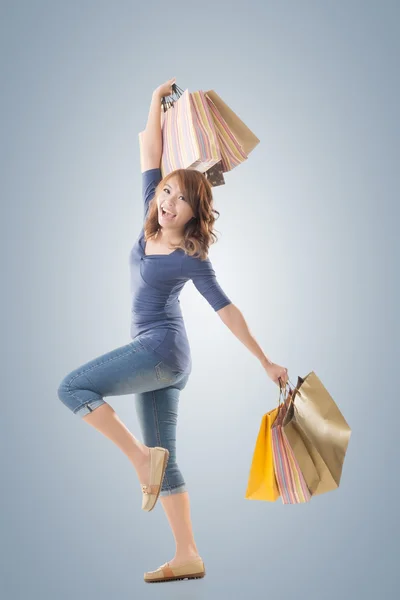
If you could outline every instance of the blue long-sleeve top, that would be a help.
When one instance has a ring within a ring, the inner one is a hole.
[[[131,311],[131,339],[138,337],[160,357],[169,367],[186,373],[191,370],[191,353],[179,300],[180,293],[187,281],[192,280],[194,285],[216,312],[231,302],[218,283],[211,261],[208,257],[204,260],[189,255],[179,248],[168,254],[145,255],[144,222],[141,231],[129,255],[132,300]],[[162,179],[161,170],[157,168],[145,171],[142,175],[142,190],[144,206],[144,221],[146,220],[149,204],[155,195],[155,188]]]

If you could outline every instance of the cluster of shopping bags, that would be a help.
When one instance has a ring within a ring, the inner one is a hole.
[[[161,123],[162,129],[162,144],[163,148],[161,164],[161,171],[162,177],[177,169],[193,169],[203,172],[213,187],[225,184],[224,173],[230,171],[247,160],[249,154],[260,141],[254,134],[214,90],[210,90],[206,92],[201,91],[189,92],[188,88],[184,91],[173,83],[171,100],[162,99]],[[142,152],[142,138],[144,132],[139,132],[140,151]]]
[[[336,489],[339,485],[346,453],[351,433],[351,429],[331,396],[315,373],[311,372],[304,378],[298,377],[297,387],[286,386],[280,388],[283,393],[283,403],[280,394],[278,407],[263,415],[254,451],[245,499],[275,501],[280,495],[284,504],[296,504],[310,501],[311,497]]]

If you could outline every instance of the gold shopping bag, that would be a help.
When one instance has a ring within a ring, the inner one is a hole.
[[[271,428],[279,412],[279,406],[263,415],[260,426],[253,455],[245,497],[246,499],[255,500],[264,500],[274,502],[280,495],[275,475],[273,462]]]

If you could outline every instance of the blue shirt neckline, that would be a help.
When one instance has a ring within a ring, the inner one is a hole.
[[[167,254],[152,254],[146,255],[145,250],[144,229],[142,227],[142,232],[140,238],[140,246],[142,251],[143,257],[150,258],[148,257],[170,256],[175,253],[182,249],[181,248],[177,248],[171,252]]]

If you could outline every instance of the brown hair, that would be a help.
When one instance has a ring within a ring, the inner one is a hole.
[[[182,241],[172,248],[181,248],[190,256],[196,255],[202,260],[207,258],[209,246],[217,241],[217,237],[213,230],[217,214],[219,219],[220,213],[213,206],[213,200],[212,187],[203,173],[192,169],[178,169],[165,176],[156,188],[154,198],[150,201],[148,213],[144,226],[145,240],[155,235],[160,228],[158,218],[156,198],[170,178],[176,175],[181,190],[193,211],[195,216],[186,223]]]

